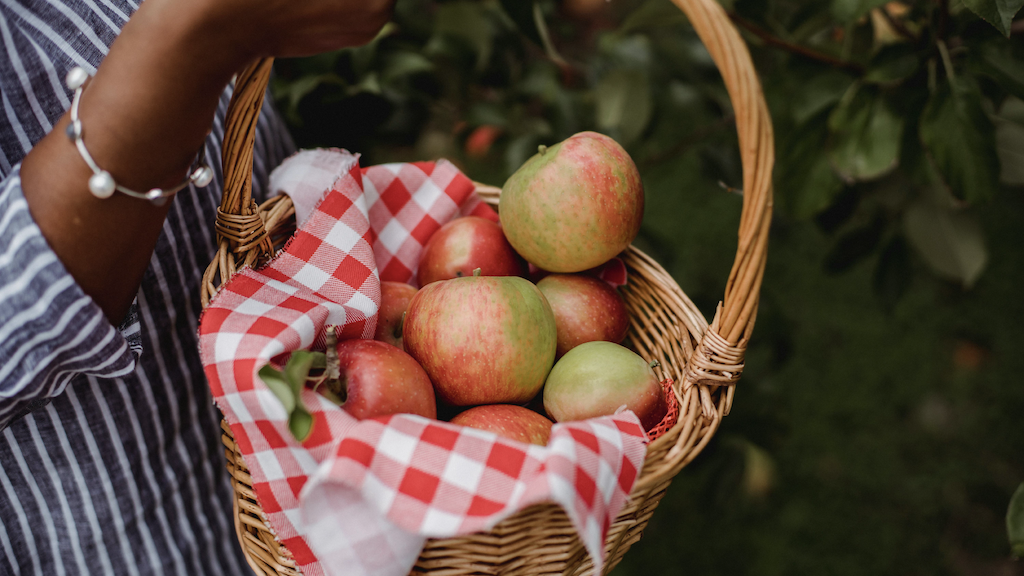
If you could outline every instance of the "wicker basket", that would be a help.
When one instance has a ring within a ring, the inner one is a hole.
[[[737,253],[722,301],[710,325],[664,269],[633,246],[621,254],[629,273],[629,284],[622,289],[631,317],[630,340],[644,359],[660,361],[663,377],[673,378],[679,406],[679,423],[648,446],[645,463],[628,502],[610,528],[606,542],[606,571],[610,571],[639,538],[674,476],[706,446],[732,405],[736,382],[742,370],[744,349],[754,324],[764,267],[772,201],[771,178],[774,156],[772,126],[748,50],[717,0],[672,0],[690,20],[721,71],[735,110],[744,174],[744,192]],[[294,210],[288,197],[277,197],[258,207],[251,199],[253,130],[270,72],[271,60],[258,61],[239,74],[227,122],[223,161],[225,176],[224,196],[218,213],[219,251],[203,278],[202,300],[205,307],[218,285],[244,265],[258,264],[294,231]],[[529,507],[498,524],[492,531],[455,538],[428,540],[412,574],[457,575],[496,574],[504,575],[591,574],[592,564],[563,509],[553,503]],[[300,574],[288,550],[277,542],[264,524],[249,473],[226,423],[222,437],[235,493],[235,524],[239,542],[252,569],[261,576]],[[490,205],[498,206],[500,189],[478,185],[477,190]]]

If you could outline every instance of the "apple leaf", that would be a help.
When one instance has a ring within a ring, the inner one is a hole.
[[[999,120],[996,129],[996,146],[1002,168],[1000,176],[1001,182],[1011,185],[1024,185],[1024,125],[1008,120]]]
[[[260,378],[281,402],[288,416],[288,426],[294,437],[300,442],[304,441],[309,435],[312,429],[313,417],[301,400],[301,393],[304,388],[311,369],[315,367],[322,368],[326,365],[326,357],[323,353],[301,350],[293,353],[287,362],[283,372],[268,365],[261,368],[258,374]]]
[[[783,211],[798,219],[808,219],[830,206],[843,188],[843,183],[835,174],[827,156],[820,153],[828,141],[827,114],[820,114],[787,134],[780,147],[780,161],[777,165],[776,176],[777,201]]]
[[[631,142],[643,132],[650,120],[653,110],[653,104],[649,79],[643,70],[621,67],[611,70],[602,76],[595,88],[597,109],[596,118],[598,126],[625,146]]]
[[[925,200],[920,200],[911,205],[906,211],[904,217],[904,231],[908,239],[925,261],[937,274],[958,281],[966,288],[973,286],[987,264],[988,255],[980,224],[971,214]]]
[[[931,96],[921,115],[919,133],[922,142],[942,179],[955,197],[970,202],[985,200],[995,195],[1000,169],[996,147],[995,128],[982,106],[981,95],[976,85],[963,78],[950,78],[949,85],[942,86]]]
[[[500,4],[503,9],[510,19],[523,34],[538,46],[543,46],[541,34],[537,27],[537,23],[534,17],[534,9],[536,2],[532,2],[520,0],[500,0]]]
[[[964,5],[978,16],[993,26],[1004,36],[1009,37],[1013,18],[1024,4],[1024,0],[962,0]]]
[[[1003,89],[1020,99],[1024,99],[1024,62],[1019,57],[1019,52],[1015,54],[1013,45],[1007,41],[1000,39],[983,43],[971,52],[971,61],[972,69],[996,81]]]
[[[1024,483],[1020,483],[1010,500],[1006,517],[1006,523],[1008,535],[1012,553],[1015,557],[1019,558],[1024,557]]]
[[[855,181],[875,179],[893,170],[898,163],[904,120],[890,108],[878,89],[873,86],[854,87],[852,93],[846,95],[829,117],[829,127],[832,135],[831,148],[828,154],[833,166],[842,177],[849,181]]]
[[[895,84],[915,74],[921,66],[921,60],[914,47],[903,44],[898,44],[881,49],[873,59],[864,78],[864,82],[888,85]]]
[[[1019,186],[1024,184],[1024,101],[1011,97],[1003,103],[999,115],[996,119],[996,145],[1001,167],[1000,181],[1005,184]]]

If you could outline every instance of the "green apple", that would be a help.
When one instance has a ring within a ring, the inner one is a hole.
[[[645,430],[650,430],[664,418],[668,409],[662,386],[647,361],[629,349],[611,342],[595,341],[578,345],[565,354],[553,367],[545,383],[543,396],[546,413],[557,422],[573,421],[614,414],[621,406],[631,410],[637,415]]]

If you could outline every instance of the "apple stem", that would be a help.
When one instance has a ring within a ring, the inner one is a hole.
[[[332,325],[327,327],[326,332],[326,362],[324,386],[338,398],[342,404],[347,398],[347,390],[346,383],[340,372],[340,361],[338,357],[336,327]]]
[[[475,277],[479,277],[481,274],[481,268],[477,268],[473,270],[473,276]]]
[[[328,380],[336,380],[339,376],[340,368],[340,364],[337,351],[337,344],[336,327],[332,325],[327,327],[326,332],[326,364],[325,375]]]
[[[545,145],[539,145],[538,148],[538,152],[542,155],[544,155],[545,154],[547,150],[547,146]]]
[[[649,363],[649,367],[653,369],[658,367],[660,366],[660,362],[658,360],[654,360]]]

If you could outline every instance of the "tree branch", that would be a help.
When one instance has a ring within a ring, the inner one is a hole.
[[[730,18],[738,25],[763,41],[767,45],[773,46],[797,55],[826,64],[853,72],[859,75],[865,72],[864,67],[857,63],[844,60],[787,41],[774,36],[769,32],[746,20],[733,13],[729,13]]]

